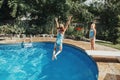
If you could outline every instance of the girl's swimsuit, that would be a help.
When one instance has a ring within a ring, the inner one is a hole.
[[[57,35],[56,44],[58,46],[62,46],[63,38],[63,34],[60,33],[60,31]]]
[[[92,29],[90,29],[90,34],[89,35],[90,39],[93,39],[94,37],[94,30]]]

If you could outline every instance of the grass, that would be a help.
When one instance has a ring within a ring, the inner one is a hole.
[[[113,45],[115,44],[112,43],[107,41],[103,41],[99,40],[101,41],[96,41],[96,43],[102,45],[114,48],[120,50],[120,44]]]

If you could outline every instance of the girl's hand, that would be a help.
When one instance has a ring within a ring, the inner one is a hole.
[[[58,18],[55,18],[55,21],[58,21]]]
[[[69,16],[68,19],[70,20],[72,17],[73,16]]]

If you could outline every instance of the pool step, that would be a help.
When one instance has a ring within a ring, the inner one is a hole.
[[[104,51],[92,50],[86,50],[87,54],[93,56],[91,55],[96,56],[103,56],[108,57],[106,56],[116,57],[120,57],[120,51]]]

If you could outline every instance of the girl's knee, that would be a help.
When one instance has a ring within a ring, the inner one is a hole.
[[[59,50],[62,51],[62,46],[61,47],[60,45]]]
[[[59,50],[62,51],[62,47],[61,46]]]
[[[56,50],[56,48],[53,49]]]

